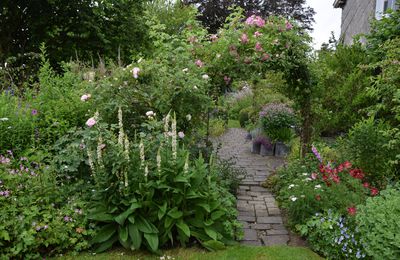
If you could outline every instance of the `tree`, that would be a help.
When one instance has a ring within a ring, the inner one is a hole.
[[[315,13],[311,7],[305,6],[305,0],[181,0],[185,4],[193,4],[197,7],[200,14],[198,18],[209,31],[211,33],[216,33],[218,29],[222,26],[227,16],[231,13],[230,6],[235,5],[244,9],[246,16],[254,14],[260,15],[264,17],[267,17],[271,15],[280,15],[284,17],[296,20],[306,29],[311,30],[311,23],[314,21],[313,16]]]
[[[132,51],[141,49],[146,37],[146,30],[141,16],[144,0],[108,0],[104,1],[82,0],[1,0],[0,5],[0,61],[7,57],[28,52],[39,52],[39,47],[42,42],[46,44],[49,55],[52,60],[62,61],[77,57],[87,59],[98,54],[103,56],[116,58],[119,49],[127,61]]]

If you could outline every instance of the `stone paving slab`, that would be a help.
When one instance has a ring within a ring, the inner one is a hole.
[[[237,208],[239,212],[238,219],[243,225],[244,237],[240,244],[256,246],[289,245],[299,245],[303,241],[287,230],[283,224],[283,220],[275,199],[270,191],[261,185],[276,168],[284,164],[284,158],[269,156],[264,157],[251,153],[251,141],[245,139],[247,132],[243,129],[233,128],[228,130],[223,136],[216,139],[213,143],[217,146],[221,143],[218,156],[223,159],[229,159],[233,158],[236,162],[236,166],[245,170],[247,174],[239,186],[237,193]],[[295,239],[292,240],[292,234]]]

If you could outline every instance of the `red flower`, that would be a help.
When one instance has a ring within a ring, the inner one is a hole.
[[[364,178],[364,173],[361,171],[362,170],[357,168],[355,169],[350,170],[350,174],[353,178],[360,179],[360,180]]]
[[[322,177],[323,181],[327,181],[328,180],[328,176],[325,174],[323,174]]]
[[[315,196],[315,198],[318,202],[319,201],[321,200],[321,196],[319,194]]]
[[[352,167],[352,164],[348,161],[346,161],[342,164],[345,169],[348,169]]]
[[[337,169],[339,173],[343,171],[344,167],[343,164],[340,164]]]
[[[326,172],[325,167],[323,164],[320,164],[319,167],[319,171],[322,173]]]
[[[325,181],[326,185],[329,187],[332,185],[331,182],[327,181]]]
[[[332,178],[332,180],[336,183],[340,183],[340,177],[337,175],[333,175]]]
[[[380,191],[376,188],[373,187],[369,190],[371,190],[371,196],[376,196],[379,192]]]
[[[366,182],[364,184],[363,182],[363,187],[368,188],[369,188],[369,184],[370,183]]]
[[[356,213],[356,208],[354,207],[351,207],[347,208],[347,210],[349,215],[354,216]]]

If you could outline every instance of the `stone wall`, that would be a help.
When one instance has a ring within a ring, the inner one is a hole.
[[[373,18],[375,14],[376,0],[347,0],[346,3],[342,9],[341,35],[343,39],[345,44],[351,44],[353,41],[352,37],[357,34],[361,33],[365,33],[369,32],[370,28],[369,22]],[[363,38],[361,41],[364,42]]]

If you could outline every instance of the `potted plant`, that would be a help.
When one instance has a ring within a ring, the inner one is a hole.
[[[268,137],[264,136],[260,136],[256,138],[256,142],[260,143],[260,155],[263,156],[273,156],[274,154],[274,146],[270,139]]]
[[[290,149],[286,144],[293,138],[294,132],[293,130],[296,124],[297,120],[293,110],[287,105],[283,103],[271,103],[264,106],[260,113],[260,122],[264,131],[269,138],[275,143],[274,155],[279,156],[286,156]]]

